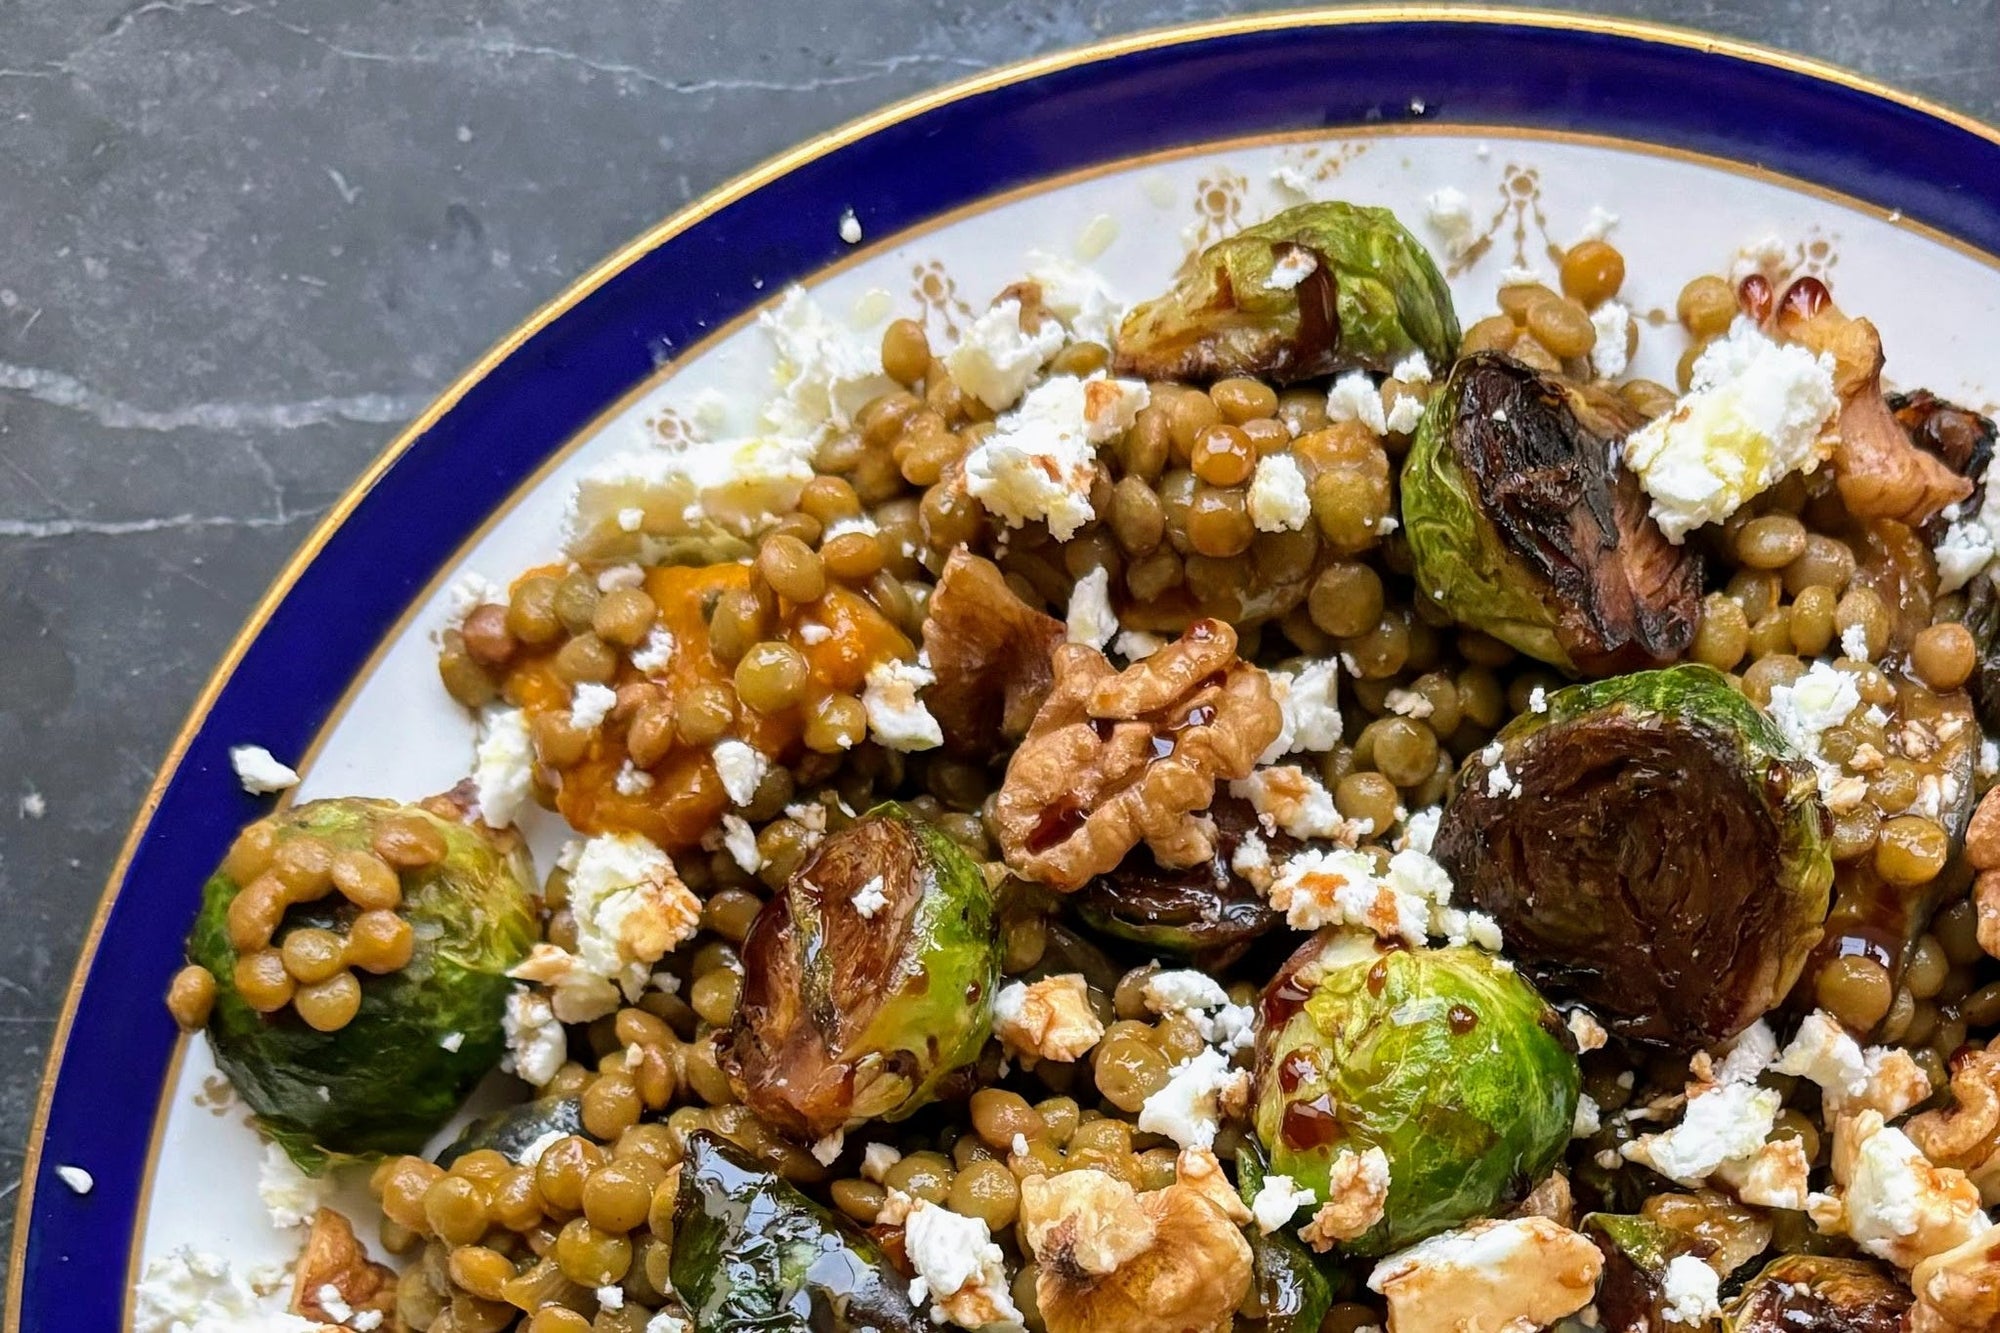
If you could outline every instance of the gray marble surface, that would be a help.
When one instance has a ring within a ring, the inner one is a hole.
[[[590,0],[481,0],[455,5],[355,0],[0,0],[0,646],[0,1120],[0,1241],[4,1241],[42,1064],[80,942],[126,828],[192,698],[256,597],[351,477],[463,365],[605,252],[682,203],[788,144],[905,95],[993,65],[1123,31],[1263,5],[1201,0]],[[1653,17],[1772,43],[1844,64],[1987,118],[2000,114],[2000,0],[1628,0],[1579,8]]]

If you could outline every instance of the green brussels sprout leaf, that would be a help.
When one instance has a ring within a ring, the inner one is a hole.
[[[702,1130],[690,1136],[675,1204],[670,1280],[700,1333],[727,1330],[821,1330],[825,1333],[918,1333],[931,1325],[909,1304],[905,1284],[894,1275],[876,1242],[722,1140]]]
[[[580,1096],[540,1098],[501,1109],[472,1121],[455,1140],[434,1157],[435,1164],[448,1169],[460,1158],[473,1151],[494,1150],[518,1165],[529,1146],[551,1133],[592,1138],[582,1124]]]
[[[1628,1038],[1678,1049],[1720,1043],[1782,1001],[1821,935],[1833,872],[1827,844],[1830,828],[1813,769],[1764,715],[1711,667],[1687,665],[1570,687],[1547,695],[1544,712],[1521,714],[1459,772],[1441,819],[1433,853],[1474,905],[1501,922],[1510,959],[1550,995],[1581,1000]]]
[[[974,1061],[989,1035],[999,959],[993,900],[980,867],[941,831],[886,805],[849,828],[826,838],[759,914],[743,947],[745,978],[729,1050],[731,1071],[747,1104],[768,1122],[803,1141],[816,1140],[867,1118],[899,1119],[938,1096],[945,1080]],[[865,917],[854,899],[872,887],[885,901]]]
[[[1702,592],[1702,565],[1694,548],[1670,545],[1649,515],[1647,498],[1633,475],[1612,463],[1611,447],[1640,422],[1619,400],[1543,374],[1498,353],[1480,352],[1461,360],[1427,407],[1402,470],[1401,511],[1418,587],[1457,619],[1563,670],[1598,676],[1680,658],[1693,640]]]
[[[311,835],[337,850],[366,849],[380,823],[389,818],[424,820],[442,834],[448,853],[437,864],[401,872],[403,914],[416,936],[413,957],[404,968],[382,975],[359,974],[362,1001],[354,1019],[337,1031],[317,1032],[288,1007],[268,1016],[252,1009],[235,988],[226,913],[242,887],[220,869],[209,879],[187,946],[187,958],[214,973],[218,987],[207,1031],[216,1061],[265,1129],[305,1171],[318,1173],[341,1159],[416,1152],[450,1118],[476,1083],[496,1066],[504,1048],[502,1012],[513,983],[506,973],[524,958],[539,933],[532,869],[517,837],[389,801],[345,797],[298,805],[271,817],[280,840]],[[304,926],[341,930],[358,912],[336,893],[288,907],[273,942]]]
[[[1422,245],[1384,208],[1329,202],[1297,206],[1208,247],[1190,260],[1169,292],[1128,312],[1117,335],[1116,370],[1155,379],[1207,381],[1234,375],[1260,375],[1284,384],[1362,367],[1385,373],[1411,352],[1421,351],[1435,367],[1450,364],[1460,338],[1446,282]]]
[[[1821,1330],[1825,1333],[1904,1333],[1914,1297],[1908,1287],[1875,1263],[1864,1260],[1800,1254],[1779,1256],[1766,1265],[1725,1307],[1723,1321],[1726,1333],[1798,1333],[1802,1330]]]
[[[1258,1046],[1255,1129],[1273,1170],[1326,1199],[1330,1168],[1340,1152],[1380,1148],[1388,1158],[1390,1181],[1384,1218],[1345,1248],[1349,1254],[1380,1255],[1475,1219],[1505,1212],[1557,1163],[1571,1136],[1582,1081],[1574,1046],[1560,1015],[1523,978],[1483,952],[1469,948],[1411,950],[1335,932],[1324,932],[1307,943],[1266,990],[1262,1003],[1265,1029]]]

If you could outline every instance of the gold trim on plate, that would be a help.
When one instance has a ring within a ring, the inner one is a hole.
[[[25,1257],[45,1132],[55,1084],[77,1005],[121,881],[158,805],[226,682],[284,597],[358,504],[414,442],[514,350],[645,254],[679,233],[799,167],[890,126],[980,93],[1140,51],[1297,27],[1339,27],[1401,20],[1588,32],[1713,54],[1790,72],[1868,94],[2000,145],[2000,132],[1968,116],[1831,64],[1750,43],[1646,21],[1552,12],[1417,4],[1276,12],[1192,23],[1142,32],[1007,65],[909,98],[812,138],[740,175],[647,229],[593,267],[485,352],[371,462],[316,526],[253,608],[199,694],[169,748],[120,848],[85,936],[50,1046],[24,1155],[6,1293],[5,1333],[19,1333]],[[1322,130],[1206,144],[1105,164],[978,201],[879,243],[896,244],[971,212],[1073,181],[1080,174],[1101,174],[1172,156],[1223,150],[1238,143],[1271,142],[1355,132],[1361,127],[1329,127]],[[1404,132],[1488,134],[1600,143],[1730,167],[1850,204],[1858,202],[1823,187],[1720,159],[1602,136],[1443,125],[1395,127]],[[143,1210],[136,1218],[126,1273],[125,1324],[130,1327],[132,1268],[144,1230]],[[522,485],[531,487],[605,417],[601,414]],[[435,580],[413,601],[382,642],[392,642],[435,589]],[[1990,264],[1995,259],[1929,227],[1911,228]],[[157,1112],[141,1200],[150,1196],[151,1164],[164,1122],[164,1106]],[[745,314],[675,358],[677,365],[753,316]],[[344,711],[357,686],[352,683],[313,742],[312,753]],[[475,540],[520,497],[519,487],[466,544]],[[657,374],[619,400],[618,409],[661,382]],[[837,271],[866,257],[857,253],[821,273]],[[384,648],[380,645],[355,681],[365,678]]]

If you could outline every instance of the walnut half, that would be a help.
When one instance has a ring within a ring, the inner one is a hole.
[[[1238,659],[1236,632],[1221,621],[1203,620],[1191,625],[1181,638],[1122,671],[1085,644],[1065,644],[1054,651],[1054,684],[1009,765],[997,802],[996,819],[1006,862],[1017,874],[1068,892],[1115,868],[1131,848],[1144,841],[1163,866],[1196,865],[1213,855],[1215,829],[1200,813],[1209,806],[1217,780],[1243,779],[1281,728],[1282,716],[1264,672]]]
[[[323,1207],[316,1212],[295,1273],[291,1311],[303,1317],[336,1324],[347,1324],[357,1312],[373,1311],[388,1317],[395,1309],[396,1283],[394,1271],[370,1259],[345,1215]]]

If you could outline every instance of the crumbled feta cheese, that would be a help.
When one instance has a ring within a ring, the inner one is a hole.
[[[1396,435],[1408,435],[1414,432],[1420,423],[1424,412],[1424,402],[1413,395],[1404,393],[1396,395],[1385,417],[1385,428],[1388,433]],[[1398,521],[1386,518],[1378,524],[1377,531],[1383,535],[1394,531]]]
[[[851,208],[842,212],[838,222],[838,234],[843,242],[850,245],[858,244],[863,238],[863,227]]]
[[[1597,338],[1589,355],[1593,370],[1600,379],[1614,379],[1625,373],[1628,366],[1628,342],[1632,325],[1630,309],[1621,302],[1610,300],[1604,302],[1591,312],[1591,321]]]
[[[670,1310],[663,1310],[654,1313],[645,1326],[644,1333],[691,1333],[690,1326],[684,1318]]]
[[[1096,445],[1127,430],[1150,397],[1142,381],[1057,376],[1032,390],[1017,408],[999,418],[992,433],[967,455],[964,466],[967,489],[986,509],[1015,528],[1033,520],[1046,523],[1052,535],[1065,541],[1096,515],[1089,495],[1097,471]]]
[[[755,875],[763,868],[764,860],[759,847],[755,830],[742,817],[731,814],[722,816],[722,845],[739,867],[747,874]]]
[[[1577,1139],[1588,1138],[1599,1132],[1602,1126],[1601,1111],[1596,1101],[1587,1094],[1580,1094],[1573,1120],[1572,1137]]]
[[[1317,1203],[1316,1194],[1310,1189],[1297,1188],[1292,1178],[1285,1175],[1266,1175],[1250,1204],[1252,1216],[1262,1234],[1268,1235],[1287,1225],[1300,1208]]]
[[[1746,1083],[1754,1082],[1777,1058],[1778,1050],[1775,1036],[1767,1021],[1760,1019],[1735,1037],[1721,1064],[1714,1069],[1715,1081],[1723,1083],[1741,1082]]]
[[[597,575],[596,582],[601,592],[642,588],[645,580],[645,572],[638,564],[628,563],[605,568]]]
[[[570,720],[572,728],[587,733],[597,730],[617,702],[616,692],[604,684],[585,682],[575,686],[570,707]]]
[[[1650,512],[1670,542],[1680,544],[1689,530],[1727,518],[1745,503],[1794,471],[1813,472],[1822,460],[1822,429],[1839,408],[1832,356],[1772,342],[1748,318],[1740,318],[1727,336],[1709,345],[1695,361],[1690,391],[1670,411],[1634,432],[1625,442],[1624,459],[1652,499]]]
[[[482,821],[492,828],[503,828],[511,825],[522,808],[531,802],[535,757],[525,714],[518,708],[489,709],[483,714],[481,735],[475,750],[475,763],[472,778]]]
[[[1987,485],[1978,512],[1967,518],[1955,512],[1959,507],[1953,506],[1944,511],[1950,526],[1934,550],[1938,567],[1940,593],[1957,591],[1990,567],[2000,547],[2000,485]]]
[[[1576,1041],[1580,1052],[1586,1053],[1601,1049],[1607,1044],[1608,1034],[1602,1024],[1585,1008],[1579,1005],[1569,1011],[1566,1017],[1566,1024]]]
[[[1826,1091],[1848,1096],[1857,1096],[1866,1089],[1867,1074],[1862,1048],[1825,1010],[1814,1010],[1802,1023],[1792,1041],[1779,1056],[1772,1067],[1777,1073],[1809,1079]]]
[[[903,1158],[901,1152],[889,1144],[874,1142],[865,1146],[861,1170],[863,1178],[879,1183],[883,1180],[888,1169]]]
[[[882,371],[878,341],[859,336],[829,316],[800,286],[790,286],[777,306],[759,316],[758,324],[775,349],[777,364],[773,373],[779,396],[764,408],[765,423],[778,434],[811,440],[848,427],[862,406],[899,386]]]
[[[1326,409],[1330,421],[1358,421],[1378,436],[1386,433],[1388,429],[1379,388],[1365,373],[1357,370],[1349,372],[1336,380],[1329,392]]]
[[[1498,284],[1501,288],[1544,284],[1544,278],[1542,274],[1530,266],[1516,264],[1505,267],[1499,277]]]
[[[282,1230],[301,1226],[311,1221],[323,1202],[324,1183],[308,1176],[296,1166],[282,1147],[275,1143],[265,1143],[259,1165],[258,1193],[274,1227]]]
[[[1381,1260],[1370,1274],[1366,1285],[1387,1299],[1391,1327],[1407,1330],[1477,1329],[1500,1333],[1539,1329],[1581,1309],[1593,1299],[1604,1260],[1593,1241],[1544,1217],[1530,1217],[1475,1222],[1462,1229],[1437,1235]]]
[[[639,769],[627,758],[614,778],[614,788],[620,795],[636,796],[650,789],[654,784],[654,779],[650,773]]]
[[[1259,531],[1272,532],[1302,530],[1311,517],[1310,497],[1302,470],[1289,454],[1280,452],[1264,456],[1257,463],[1249,490],[1248,507],[1255,526]]]
[[[844,1132],[837,1130],[813,1143],[810,1150],[813,1158],[823,1167],[830,1166],[840,1157],[844,1144]]]
[[[1524,789],[1521,782],[1512,775],[1506,763],[1503,761],[1495,764],[1488,772],[1485,785],[1487,795],[1493,797],[1518,797]]]
[[[1397,845],[1397,850],[1409,850],[1429,855],[1442,815],[1441,807],[1432,807],[1406,815],[1403,833]]]
[[[1681,1123],[1663,1132],[1646,1135],[1624,1145],[1621,1151],[1628,1160],[1636,1161],[1683,1185],[1698,1186],[1724,1162],[1756,1153],[1770,1134],[1782,1104],[1779,1092],[1740,1082],[1718,1086],[1689,1100]]]
[[[1067,612],[1067,640],[1072,643],[1081,643],[1100,650],[1104,649],[1119,631],[1118,619],[1109,597],[1110,574],[1106,568],[1099,566],[1088,570],[1074,585]]]
[[[1339,814],[1331,795],[1317,777],[1295,764],[1279,764],[1256,767],[1248,778],[1230,782],[1230,794],[1251,802],[1268,832],[1281,829],[1297,838],[1331,840],[1352,847],[1361,836],[1373,831],[1365,821],[1350,821]]]
[[[1024,1133],[1016,1132],[1009,1147],[1012,1154],[1019,1157],[1026,1157],[1030,1151],[1027,1138]]]
[[[1873,658],[1869,648],[1866,626],[1856,621],[1841,631],[1840,640],[1843,655],[1857,661],[1869,661]]]
[[[1227,1086],[1237,1079],[1247,1080],[1247,1073],[1232,1069],[1226,1055],[1207,1047],[1173,1069],[1167,1084],[1144,1101],[1136,1123],[1141,1131],[1163,1134],[1182,1147],[1212,1147],[1220,1122],[1220,1097]]]
[[[1003,1321],[1019,1325],[1024,1317],[1012,1301],[1002,1251],[992,1240],[987,1223],[918,1198],[912,1205],[904,1224],[904,1246],[909,1263],[918,1275],[911,1288],[911,1303],[920,1305],[926,1297],[931,1301],[933,1321],[943,1322],[939,1315],[964,1328],[977,1329]]]
[[[508,600],[506,590],[477,572],[469,571],[456,578],[446,591],[446,612],[444,629],[459,629],[472,612],[482,605],[503,604]]]
[[[642,558],[655,554],[653,542],[685,536],[700,529],[704,519],[745,537],[763,528],[776,516],[794,509],[805,484],[812,479],[816,445],[810,434],[756,436],[725,442],[680,441],[667,446],[650,439],[640,448],[610,457],[583,472],[570,499],[565,521],[565,549],[578,558]]]
[[[347,1303],[338,1287],[331,1283],[324,1283],[315,1292],[315,1298],[328,1319],[338,1324],[345,1324],[354,1314],[352,1307]]]
[[[1308,848],[1289,858],[1276,875],[1268,896],[1273,907],[1286,913],[1287,923],[1297,930],[1313,930],[1330,925],[1357,925],[1384,938],[1400,938],[1414,947],[1424,946],[1429,922],[1428,903],[1377,880],[1372,859],[1365,854],[1348,850]]]
[[[1295,195],[1304,200],[1311,200],[1315,193],[1312,180],[1299,166],[1291,163],[1283,163],[1271,171],[1269,178],[1274,188],[1279,191]]]
[[[1470,201],[1464,192],[1453,187],[1444,187],[1429,194],[1424,201],[1426,221],[1438,237],[1449,259],[1456,260],[1464,257],[1476,243],[1475,224]]]
[[[134,1290],[134,1333],[318,1333],[318,1322],[288,1313],[284,1307],[290,1292],[290,1280],[279,1277],[268,1285],[236,1273],[226,1260],[184,1244],[166,1255],[149,1260]]]
[[[1040,288],[1042,306],[1066,324],[1075,339],[1109,347],[1113,344],[1123,305],[1100,274],[1073,261],[1040,251],[1029,251],[1027,277]]]
[[[1882,1127],[1880,1115],[1865,1111],[1848,1130],[1854,1140],[1849,1180],[1840,1201],[1847,1235],[1864,1250],[1904,1268],[1967,1241],[1987,1229],[1991,1222],[1979,1208],[1979,1190],[1959,1171],[1933,1166],[1902,1130]],[[1836,1167],[1843,1156],[1837,1133],[1835,1151]]]
[[[713,763],[726,793],[734,805],[745,806],[751,803],[769,770],[769,761],[762,752],[740,740],[728,739],[716,743],[711,752]]]
[[[1577,235],[1577,241],[1572,244],[1588,240],[1604,240],[1620,220],[1619,215],[1599,205],[1592,205]]]
[[[1087,986],[1081,974],[1069,973],[1044,977],[1029,983],[1009,982],[996,994],[994,1004],[994,1034],[1014,1055],[1066,1063],[1075,1061],[1097,1044],[1105,1029],[1090,1005]]]
[[[1284,251],[1274,263],[1272,271],[1265,283],[1267,289],[1283,291],[1289,291],[1295,288],[1318,267],[1318,262],[1312,251],[1298,245]]]
[[[1390,377],[1401,383],[1414,386],[1431,383],[1434,373],[1424,352],[1419,349],[1411,352],[1402,360],[1395,364],[1390,373]]]
[[[1203,973],[1186,969],[1160,971],[1147,978],[1142,989],[1142,997],[1146,1007],[1156,1014],[1166,1015],[1191,1010],[1204,1010],[1218,1007],[1229,1003],[1228,995],[1214,979]]]
[[[1332,749],[1340,740],[1344,726],[1337,706],[1338,660],[1327,658],[1307,662],[1296,672],[1274,669],[1267,673],[1270,688],[1282,714],[1280,732],[1259,756],[1259,764],[1272,765],[1287,754],[1301,751],[1322,752]],[[1281,783],[1290,781],[1288,776],[1280,779]]]
[[[628,1000],[636,1000],[644,991],[654,963],[694,935],[701,912],[700,902],[681,880],[667,854],[643,835],[628,832],[597,835],[585,841],[570,876],[567,893],[577,932],[577,953],[586,969],[618,984]]]
[[[1021,304],[1012,298],[1000,301],[975,319],[958,344],[943,357],[947,370],[958,387],[973,395],[996,413],[1013,405],[1037,374],[1063,346],[1063,328],[1054,320],[1044,321],[1029,333],[1021,328]]]
[[[1773,722],[1818,771],[1822,792],[1830,794],[1843,775],[1838,767],[1823,759],[1821,745],[1823,733],[1844,723],[1861,703],[1854,676],[1817,660],[1792,684],[1773,686],[1765,710]]]
[[[1275,872],[1267,842],[1253,830],[1243,835],[1231,856],[1231,868],[1234,873],[1249,882],[1261,892],[1267,892]]]
[[[857,914],[865,920],[870,920],[888,903],[883,876],[877,874],[853,893],[850,901]]]
[[[1354,1240],[1376,1225],[1384,1215],[1391,1181],[1387,1154],[1379,1147],[1371,1147],[1360,1153],[1348,1148],[1339,1149],[1328,1169],[1327,1199],[1306,1226],[1300,1228],[1299,1238],[1323,1254],[1344,1242]]]
[[[867,673],[862,700],[874,741],[886,748],[905,752],[932,749],[942,744],[941,726],[919,697],[919,691],[935,682],[935,674],[921,664],[891,659],[873,665]]]
[[[635,669],[647,675],[658,675],[664,672],[671,660],[676,646],[674,636],[662,626],[656,625],[649,632],[644,641],[630,652],[630,661]]]
[[[89,1194],[94,1188],[95,1182],[91,1172],[81,1167],[63,1163],[55,1168],[56,1175],[72,1192],[80,1196]]]
[[[292,768],[280,762],[264,747],[255,745],[236,745],[229,749],[230,761],[243,791],[257,795],[280,792],[297,785],[300,776]]]
[[[1531,712],[1538,714],[1545,713],[1548,709],[1546,688],[1538,685],[1532,688],[1529,698],[1529,707]]]
[[[1663,1312],[1668,1322],[1703,1327],[1720,1314],[1718,1275],[1708,1263],[1691,1255],[1680,1255],[1669,1261],[1662,1279]]]

